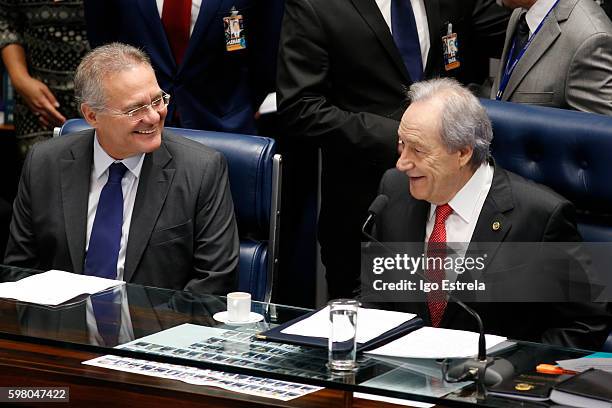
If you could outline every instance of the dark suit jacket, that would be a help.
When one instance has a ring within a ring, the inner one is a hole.
[[[124,280],[145,285],[175,289],[186,289],[196,292],[224,294],[235,288],[238,257],[238,238],[225,161],[221,154],[193,141],[164,132],[160,148],[145,156],[140,176],[131,222],[125,262]],[[19,185],[5,258],[6,264],[39,269],[59,269],[81,274],[84,268],[88,197],[93,156],[94,130],[87,130],[36,145],[27,156]]]
[[[542,242],[572,242],[581,240],[574,219],[574,208],[572,204],[548,188],[534,183],[496,166],[491,187],[479,216],[472,238],[471,243],[491,243],[514,242],[519,243]],[[471,303],[472,307],[481,315],[486,332],[519,339],[596,349],[600,348],[609,331],[610,318],[603,304],[569,303],[499,303]],[[380,193],[389,196],[389,203],[377,220],[375,237],[383,242],[425,242],[425,227],[431,204],[415,199],[410,195],[408,176],[395,169],[387,171],[381,182]],[[477,330],[474,319],[455,303],[449,303],[440,326],[456,329]],[[416,313],[429,321],[426,303],[395,303],[380,306]],[[487,260],[483,277],[499,271],[507,270],[508,257],[501,258],[498,251]],[[499,222],[500,228],[496,230],[491,227],[495,221]],[[551,287],[556,283],[550,282]]]
[[[374,0],[287,0],[281,34],[277,85],[279,113],[286,137],[301,142],[307,141],[323,149],[322,199],[320,221],[320,239],[325,253],[327,243],[349,243],[358,250],[360,237],[359,228],[365,217],[368,205],[375,196],[379,181],[385,170],[393,166],[396,159],[397,129],[406,104],[405,92],[412,82],[387,26]],[[464,82],[480,82],[486,77],[488,53],[501,53],[508,13],[489,0],[426,0],[425,4],[428,21],[431,46],[425,70],[425,77],[445,76],[442,55],[441,35],[446,34],[447,22],[451,22],[460,42],[461,68],[450,72]]]
[[[230,132],[255,133],[254,114],[267,93],[274,90],[275,64],[275,53],[278,42],[278,34],[275,28],[280,25],[278,9],[282,9],[281,0],[204,0],[202,5],[182,63],[178,67],[168,43],[155,0],[85,0],[85,15],[89,40],[92,47],[115,41],[126,43],[144,49],[150,57],[161,88],[172,95],[167,118],[172,119],[177,108],[179,113],[182,127]],[[233,6],[244,18],[247,46],[245,50],[227,52],[225,46],[223,17],[230,15]]]
[[[545,20],[513,71],[501,99],[505,101],[571,109],[608,115],[612,115],[612,46],[612,22],[593,0],[560,0]],[[514,41],[515,33],[522,11],[519,7],[513,12],[507,30],[505,45],[495,82],[492,89],[491,97],[495,98]]]

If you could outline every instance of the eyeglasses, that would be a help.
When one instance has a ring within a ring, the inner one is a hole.
[[[133,121],[139,121],[145,117],[148,112],[150,107],[151,108],[158,113],[164,110],[168,104],[171,96],[162,90],[161,95],[152,100],[151,103],[140,106],[129,110],[124,112],[117,110],[109,108],[104,109],[113,113],[118,116],[124,116],[128,118]]]

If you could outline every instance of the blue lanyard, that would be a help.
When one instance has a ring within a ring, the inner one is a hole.
[[[507,60],[505,68],[500,83],[498,91],[496,95],[496,100],[501,100],[503,94],[509,82],[511,76],[518,63],[537,34],[552,11],[558,4],[559,0],[557,0],[542,20],[534,32],[529,38],[527,42],[517,56],[512,59],[516,45],[516,34],[514,37],[511,48],[508,54],[509,58]]]

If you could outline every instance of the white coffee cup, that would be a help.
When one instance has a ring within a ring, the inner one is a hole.
[[[244,292],[232,292],[227,294],[227,317],[228,321],[233,322],[245,322],[249,320],[249,316],[251,308],[251,294]]]

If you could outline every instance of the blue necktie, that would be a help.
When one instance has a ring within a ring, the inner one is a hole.
[[[123,163],[113,163],[109,168],[109,174],[107,182],[101,192],[91,233],[85,263],[84,274],[112,279],[117,279],[117,264],[121,240],[123,219],[123,197],[121,181],[127,169]],[[108,347],[116,345],[120,327],[121,319],[120,309],[121,305],[117,300],[115,290],[91,296],[92,305],[99,333]]]
[[[117,345],[121,323],[121,289],[116,288],[105,292],[92,295],[91,299],[98,332],[104,341],[105,346],[113,347]]]
[[[121,240],[121,233],[123,221],[123,198],[121,181],[127,169],[123,163],[113,163],[109,168],[109,174],[107,182],[101,192],[91,233],[88,250],[86,256],[84,272],[87,275],[96,276],[111,279],[117,279],[117,263]]]
[[[410,0],[392,0],[391,7],[392,36],[399,51],[410,76],[413,82],[420,81],[423,77],[423,65],[417,28],[415,18]]]

